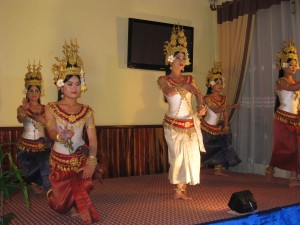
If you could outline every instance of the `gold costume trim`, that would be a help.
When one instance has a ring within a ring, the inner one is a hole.
[[[224,134],[222,130],[224,128],[221,126],[215,125],[211,125],[206,122],[205,120],[201,120],[201,130],[205,131],[206,132],[215,136],[218,135],[222,135]]]
[[[275,119],[286,124],[288,124],[294,126],[300,126],[300,123],[299,114],[295,114],[289,113],[279,109],[277,109],[275,113],[274,118]]]
[[[39,140],[33,140],[25,139],[21,137],[18,141],[17,146],[17,148],[21,150],[21,151],[34,152],[40,152],[45,151],[46,147],[46,143]]]
[[[56,123],[55,122],[54,120],[49,120],[44,123],[44,127],[46,128]]]
[[[188,134],[187,135],[190,137],[192,133],[193,133],[197,132],[195,130],[193,119],[180,119],[171,117],[167,115],[165,115],[165,117],[163,121],[163,124],[164,128],[171,130],[175,130],[176,132]]]
[[[58,153],[53,150],[52,150],[50,155],[50,159],[49,161],[51,166],[56,168],[61,171],[66,172],[75,171],[73,172],[77,173],[82,164],[82,163],[87,157],[82,153],[75,155],[77,154],[67,155],[63,155]]]
[[[75,114],[68,114],[68,113],[64,111],[59,107],[57,102],[51,102],[53,103],[48,103],[47,108],[48,110],[52,112],[56,120],[59,124],[62,124],[63,121],[65,121],[72,125],[73,128],[79,127],[83,126],[93,113],[92,109],[87,105],[85,105],[81,104],[81,108],[79,113]]]

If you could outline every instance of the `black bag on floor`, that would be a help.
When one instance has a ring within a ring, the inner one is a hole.
[[[229,202],[228,205],[230,209],[235,211],[239,213],[246,213],[255,211],[257,208],[257,204],[255,199],[254,198],[252,193],[248,190],[243,190],[245,191],[237,192],[233,193]]]

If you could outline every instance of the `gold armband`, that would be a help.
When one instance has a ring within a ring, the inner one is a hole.
[[[92,124],[87,126],[86,125],[86,129],[95,129],[95,124]]]
[[[52,125],[53,124],[55,124],[55,121],[51,120],[47,120],[46,122],[45,120],[44,127],[48,128],[46,127],[48,127]]]
[[[96,157],[92,156],[89,156],[86,161],[87,166],[88,165],[91,165],[95,167],[96,167],[97,163],[97,161]]]

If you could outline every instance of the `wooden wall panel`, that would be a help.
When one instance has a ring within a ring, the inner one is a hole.
[[[168,162],[167,146],[164,137],[162,125],[140,125],[138,126],[97,126],[96,128],[98,141],[98,149],[97,156],[101,163],[102,168],[104,171],[104,177],[118,177],[135,176],[167,172],[169,167]],[[0,142],[12,142],[16,143],[19,137],[21,136],[23,129],[22,127],[2,127],[0,130]],[[6,146],[5,151],[12,153],[16,161],[16,149],[14,145],[10,146]],[[4,166],[8,166],[8,162],[4,162]]]

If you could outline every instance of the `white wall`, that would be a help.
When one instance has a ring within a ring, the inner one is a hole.
[[[157,88],[156,79],[165,72],[134,69],[127,68],[127,33],[129,17],[168,23],[179,23],[183,25],[194,27],[194,75],[202,92],[206,93],[205,80],[207,73],[218,54],[216,43],[216,12],[209,11],[209,0],[70,0],[1,0],[0,6],[0,127],[11,126],[20,126],[16,119],[16,109],[20,104],[23,97],[24,79],[28,60],[41,60],[46,96],[41,99],[44,104],[57,98],[56,88],[53,83],[51,67],[55,62],[54,56],[63,57],[62,46],[65,40],[76,38],[80,47],[79,54],[83,58],[86,75],[86,81],[89,89],[79,100],[83,103],[91,105],[95,112],[96,125],[135,125],[160,124],[167,107],[163,100],[162,92]]]

